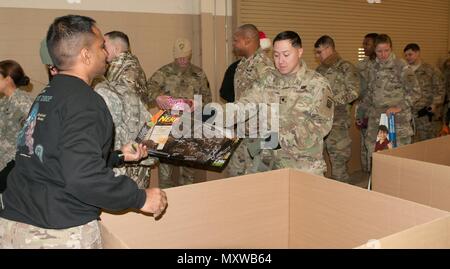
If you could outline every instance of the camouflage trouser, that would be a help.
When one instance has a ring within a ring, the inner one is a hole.
[[[0,249],[8,249],[12,248],[21,249],[34,249],[43,248],[48,249],[52,248],[57,249],[102,249],[102,244],[99,226],[97,219],[84,225],[79,226],[66,229],[46,229],[33,226],[28,224],[12,221],[0,217]]]
[[[434,122],[430,122],[428,116],[423,116],[425,117],[416,117],[414,118],[415,128],[414,142],[418,142],[434,138],[436,137],[436,128],[433,123]]]
[[[274,150],[274,163],[273,170],[287,168],[292,168],[300,170],[309,173],[324,176],[326,169],[326,164],[323,158],[316,160],[308,159],[304,159],[298,160],[300,159],[291,158],[287,156],[282,157],[283,154],[278,151],[280,150]]]
[[[227,173],[229,177],[239,176],[242,175],[246,174],[246,170],[252,165],[252,161],[253,161],[248,152],[247,145],[247,139],[243,139],[231,156],[228,164],[225,170],[226,170]]]
[[[361,168],[363,172],[368,172],[369,170],[369,168],[367,160],[367,149],[365,143],[365,141],[367,129],[366,128],[364,129],[360,129],[360,154],[361,154],[360,158],[361,164]]]
[[[178,166],[171,165],[169,164],[161,163],[159,167],[159,187],[165,189],[163,188],[168,188],[178,186],[192,184],[194,183],[194,177],[195,171],[193,168]],[[172,179],[173,170],[179,167],[180,169],[180,178],[176,180],[176,182],[175,183]]]
[[[251,174],[253,173],[264,172],[273,170],[274,162],[274,155],[273,150],[267,149],[263,149],[259,154],[254,157],[252,161],[250,166],[246,167],[245,174]]]
[[[351,155],[351,140],[349,134],[348,128],[344,124],[342,127],[334,125],[325,141],[326,148],[329,155],[331,166],[331,178],[343,182],[349,182],[350,177],[348,173],[347,164],[350,159]]]

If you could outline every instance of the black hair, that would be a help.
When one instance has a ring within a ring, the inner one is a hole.
[[[92,40],[95,34],[93,28],[96,22],[91,18],[85,16],[75,15],[66,15],[55,19],[48,29],[46,40],[50,56],[56,68],[61,71],[69,67],[73,64],[73,60],[81,50],[84,47]]]
[[[420,48],[418,44],[414,43],[410,43],[406,45],[403,51],[404,52],[408,51],[406,50],[411,50],[415,52],[420,51]]]
[[[384,125],[379,125],[378,130],[378,131],[382,131],[383,132],[388,133],[388,128]]]
[[[0,75],[1,73],[3,77],[11,77],[14,82],[16,86],[27,86],[30,82],[30,78],[27,76],[25,74],[22,67],[16,61],[12,60],[5,60],[0,62]]]
[[[374,42],[375,40],[378,35],[378,33],[369,33],[365,35],[364,38],[368,38],[373,40]]]
[[[129,39],[127,35],[124,33],[120,31],[112,31],[105,34],[105,36],[109,37],[111,39],[118,39],[122,40],[127,46],[127,49],[129,49],[130,45]]]
[[[259,31],[257,27],[253,24],[244,24],[240,26],[239,26],[237,30],[237,32],[242,33],[242,36],[244,36],[258,42],[259,45]]]
[[[292,46],[296,48],[302,48],[302,42],[300,37],[296,32],[290,31],[285,31],[280,33],[274,38],[273,42],[273,46],[277,41],[288,40],[289,40]]]
[[[331,37],[327,35],[323,35],[315,42],[314,46],[315,48],[319,48],[321,46],[329,46],[334,49],[335,49],[335,45],[334,41]]]

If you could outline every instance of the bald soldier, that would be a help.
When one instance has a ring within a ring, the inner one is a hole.
[[[351,156],[351,140],[349,132],[351,121],[351,103],[358,98],[360,82],[356,68],[349,62],[342,59],[335,49],[335,42],[330,36],[324,35],[317,40],[314,46],[316,56],[319,60],[321,64],[317,67],[316,71],[326,77],[330,85],[334,96],[335,106],[333,126],[331,131],[325,140],[326,148],[330,158],[331,168],[331,177],[336,180],[348,183],[350,178],[348,173],[347,164]]]
[[[212,102],[211,92],[206,75],[201,68],[191,64],[192,52],[192,47],[190,41],[184,38],[178,38],[175,42],[173,48],[173,53],[174,61],[162,67],[153,74],[147,82],[147,86],[149,93],[149,99],[154,100],[161,95],[174,97],[178,98],[193,99],[195,95],[202,95],[203,105]],[[194,180],[194,169],[182,166],[180,172],[181,176],[178,182],[172,182],[173,165],[161,164],[159,171],[160,188],[167,188],[180,185],[192,184]]]
[[[146,85],[146,76],[137,57],[131,53],[130,46],[130,42],[128,37],[125,33],[118,31],[112,31],[104,34],[105,42],[105,48],[108,52],[107,61],[109,64],[106,75],[106,79],[110,82],[117,82],[135,91],[145,105],[149,108],[152,100],[148,98],[148,91]]]
[[[266,55],[260,46],[260,35],[258,29],[252,24],[245,24],[236,29],[233,35],[233,52],[238,57],[242,57],[236,68],[234,78],[234,94],[235,100],[239,100],[240,96],[251,87],[255,83],[263,79],[263,75],[268,68],[273,68],[273,62]],[[260,140],[250,139],[244,139],[233,154],[226,169],[229,176],[236,176],[246,174],[253,172],[261,172],[253,164],[255,159],[260,152],[259,149],[253,151],[252,148]]]
[[[323,176],[326,169],[326,164],[323,157],[323,139],[331,130],[333,121],[334,107],[333,95],[328,82],[323,76],[307,67],[305,62],[301,59],[303,52],[300,36],[296,33],[291,31],[286,31],[278,34],[274,39],[274,61],[276,68],[268,68],[261,80],[257,81],[251,88],[243,92],[237,102],[245,105],[250,103],[279,104],[279,128],[278,137],[279,147],[272,149],[266,149],[262,151],[270,151],[273,156],[271,169],[292,168]],[[252,117],[257,116],[254,110],[248,116]]]
[[[445,95],[445,89],[443,79],[441,73],[429,64],[422,61],[420,53],[420,47],[415,43],[410,43],[405,46],[404,51],[404,55],[409,67],[414,71],[420,86],[420,90],[417,103],[412,107],[412,111],[415,127],[414,142],[418,142],[436,137],[437,133],[437,128],[433,124],[433,116],[440,114],[440,106],[443,104]]]

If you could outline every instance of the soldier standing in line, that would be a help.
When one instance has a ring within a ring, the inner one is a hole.
[[[334,41],[331,37],[324,35],[318,39],[314,45],[316,57],[320,60],[320,64],[315,71],[326,77],[331,87],[335,104],[333,127],[330,133],[325,139],[325,144],[330,158],[331,168],[331,178],[335,179],[339,181],[348,183],[350,178],[347,170],[347,164],[351,156],[351,140],[349,132],[351,121],[350,111],[352,102],[358,98],[360,83],[357,70],[351,63],[342,59],[335,49],[335,45]]]
[[[5,95],[0,98],[0,156],[0,193],[3,192],[6,187],[6,178],[13,166],[16,153],[16,142],[20,129],[22,128],[30,108],[32,104],[33,100],[27,93],[19,88],[19,87],[28,85],[30,81],[29,77],[26,76],[21,66],[16,62],[12,60],[0,61],[0,94]]]
[[[375,38],[379,35],[376,33],[370,33],[365,35],[362,45],[363,46],[365,58],[357,63],[356,67],[359,73],[360,79],[360,92],[356,109],[356,125],[360,132],[360,153],[361,167],[363,172],[367,172],[370,170],[368,166],[367,155],[368,154],[367,149],[365,145],[365,139],[367,131],[367,124],[368,120],[367,111],[368,108],[363,103],[364,98],[367,93],[368,81],[368,71],[370,67],[375,61],[376,57],[375,48]]]
[[[109,167],[113,166],[119,161],[135,161],[147,155],[146,146],[138,145],[133,151],[131,145],[125,146],[120,159],[112,159],[111,148],[113,125],[110,113],[102,99],[90,86],[94,77],[106,71],[106,54],[103,37],[92,18],[74,15],[56,18],[49,28],[47,35],[47,42],[50,55],[59,72],[35,100],[17,140],[16,166],[8,177],[9,183],[0,200],[0,248],[101,248],[102,244],[98,219],[102,208],[111,211],[122,211],[132,208],[147,213],[153,213],[157,218],[165,210],[167,203],[165,192],[159,189],[139,189],[134,181],[125,176],[114,176]]]
[[[136,92],[148,109],[150,108],[150,104],[153,100],[149,98],[148,91],[146,85],[146,76],[141,66],[137,57],[130,52],[130,44],[128,36],[124,33],[119,31],[112,31],[105,34],[105,48],[108,53],[107,61],[109,64],[106,75],[106,79],[110,82],[115,82],[117,81]]]
[[[438,110],[440,111],[445,97],[445,91],[443,79],[441,73],[435,69],[430,64],[422,62],[420,55],[420,46],[414,43],[411,43],[405,46],[404,51],[405,58],[409,66],[414,72],[420,85],[421,91],[416,104],[412,108],[413,117],[415,126],[414,142],[435,138],[437,134],[436,128],[433,124],[433,117],[440,116]]]
[[[140,129],[146,121],[150,121],[151,115],[147,109],[150,102],[147,98],[146,77],[137,57],[131,53],[129,38],[125,33],[118,31],[113,31],[105,34],[105,48],[108,53],[107,60],[109,64],[106,74],[106,80],[95,85],[95,89],[104,99],[113,118],[115,128],[114,145],[114,150],[118,150],[124,145],[134,141]],[[150,184],[151,169],[155,164],[155,159],[150,157],[135,163],[124,163],[122,167],[113,168],[116,175],[127,175],[138,183],[139,188],[147,188]]]
[[[152,116],[134,90],[117,81],[114,82],[102,81],[95,86],[95,91],[102,96],[111,114],[114,124],[115,131],[114,134],[114,150],[119,150],[127,144],[134,141],[142,127]],[[114,168],[115,175],[127,175],[137,183],[138,187],[144,189],[150,186],[151,169],[155,164],[157,160],[151,157],[148,157],[137,162],[122,163],[119,167]]]
[[[193,99],[195,95],[201,95],[203,104],[210,103],[212,99],[211,91],[209,85],[206,75],[201,68],[191,64],[192,53],[192,49],[190,41],[184,38],[178,38],[174,44],[173,51],[174,61],[162,67],[153,74],[147,82],[147,86],[151,100],[155,100],[159,96],[171,96],[176,98]],[[161,188],[167,188],[175,186],[172,177],[174,166],[166,164],[161,164],[159,168],[159,182]],[[181,177],[176,185],[192,184],[194,180],[194,169],[187,167],[181,167]]]
[[[273,55],[276,69],[268,67],[262,78],[251,87],[242,93],[236,103],[246,104],[251,103],[263,103],[269,105],[275,103],[279,104],[279,128],[278,139],[279,147],[274,149],[265,149],[262,151],[270,151],[273,156],[273,169],[294,168],[307,172],[323,176],[326,169],[326,164],[323,157],[323,139],[331,130],[333,121],[334,105],[333,96],[328,81],[323,76],[307,67],[305,62],[301,59],[303,51],[300,37],[296,32],[286,31],[278,34],[274,39]],[[255,110],[248,117],[256,116]]]
[[[386,113],[388,116],[391,112],[395,114],[395,122],[397,141],[397,146],[410,144],[413,131],[411,124],[411,120],[412,116],[411,109],[417,101],[417,97],[420,96],[420,87],[414,72],[408,67],[404,61],[397,59],[394,53],[392,53],[392,42],[389,36],[385,34],[379,34],[375,40],[375,51],[377,56],[375,61],[368,71],[368,91],[364,98],[363,103],[368,109],[368,127],[365,142],[368,151],[369,165],[371,156],[374,151],[381,113]]]
[[[242,57],[236,68],[234,78],[234,100],[239,100],[240,96],[255,83],[263,79],[263,74],[269,68],[273,68],[273,62],[266,55],[260,46],[260,34],[257,28],[252,24],[245,24],[236,29],[233,35],[233,52],[238,57]],[[250,150],[248,149],[261,142],[257,139],[243,139],[241,143],[231,157],[226,170],[229,176],[237,176],[253,172],[259,172],[253,164],[255,158],[259,150]]]

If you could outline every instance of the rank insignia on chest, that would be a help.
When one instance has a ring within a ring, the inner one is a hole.
[[[287,97],[285,96],[280,96],[279,98],[279,102],[280,104],[284,104],[287,103]]]

